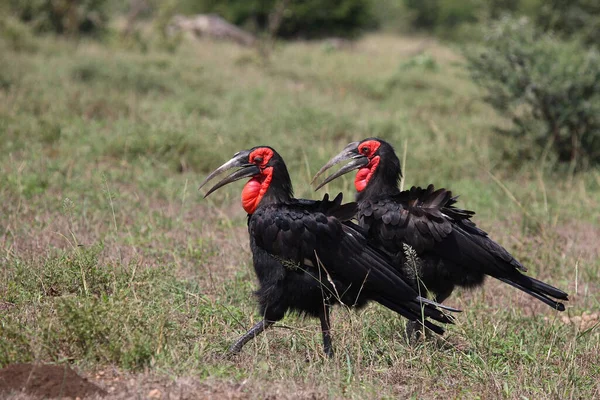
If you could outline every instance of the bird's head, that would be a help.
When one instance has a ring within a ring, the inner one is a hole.
[[[401,176],[401,172],[400,163],[395,153],[393,148],[389,143],[377,138],[368,138],[361,141],[349,143],[341,152],[326,163],[318,172],[315,176],[312,181],[313,182],[328,169],[342,161],[350,159],[351,161],[335,173],[329,176],[314,189],[317,190],[326,184],[347,173],[354,170],[358,170],[355,179],[355,189],[360,193],[368,189],[378,185],[382,186],[381,190],[390,189],[397,190],[398,181]]]
[[[218,189],[232,182],[245,178],[250,178],[242,190],[242,205],[246,212],[252,215],[260,203],[284,201],[292,197],[293,193],[291,182],[287,168],[282,158],[273,148],[266,146],[258,146],[251,149],[238,152],[228,161],[209,174],[199,187],[199,189],[216,176],[224,172],[235,168],[236,170],[224,178],[207,191],[205,198]]]

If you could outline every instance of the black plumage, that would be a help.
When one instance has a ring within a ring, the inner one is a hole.
[[[342,193],[332,200],[326,194],[321,201],[295,199],[292,194],[292,186],[286,166],[280,156],[271,148],[263,146],[238,153],[228,162],[207,177],[205,183],[224,170],[236,167],[241,167],[212,188],[207,194],[228,183],[244,177],[252,178],[243,189],[243,203],[248,215],[248,228],[254,268],[260,286],[256,293],[263,319],[233,345],[230,351],[239,352],[243,345],[284,316],[289,310],[320,318],[325,352],[331,354],[329,307],[340,302],[349,306],[363,307],[369,300],[374,300],[413,321],[419,321],[439,334],[444,330],[423,317],[444,323],[452,322],[452,318],[440,311],[432,301],[419,297],[413,288],[407,284],[382,253],[367,243],[361,228],[349,221],[357,211],[357,203],[342,204]]]
[[[324,180],[317,189],[326,183],[348,172],[358,169],[355,185],[357,190],[356,200],[358,204],[357,218],[361,227],[366,230],[369,242],[393,258],[395,267],[422,293],[431,292],[436,301],[441,303],[450,295],[456,286],[474,287],[482,284],[486,275],[496,278],[525,292],[557,310],[562,311],[566,308],[559,300],[569,300],[566,292],[523,274],[526,270],[507,250],[494,241],[471,221],[474,212],[455,207],[457,199],[448,189],[436,189],[431,184],[427,188],[413,187],[409,190],[400,191],[398,185],[401,175],[400,163],[391,145],[379,138],[369,138],[359,142],[352,142],[339,154],[333,158],[317,173],[316,178],[336,163],[351,158],[351,162]],[[406,245],[410,245],[419,256],[419,271],[408,267]]]

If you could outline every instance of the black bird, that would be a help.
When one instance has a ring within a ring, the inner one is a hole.
[[[413,186],[410,190],[400,191],[398,185],[402,173],[399,160],[390,144],[378,138],[369,138],[358,142],[350,143],[337,155],[324,165],[314,178],[313,182],[328,169],[341,161],[351,159],[349,163],[323,181],[316,189],[352,170],[358,170],[355,180],[358,208],[357,218],[361,227],[366,230],[369,242],[392,257],[397,268],[420,294],[430,292],[439,304],[450,296],[455,286],[471,288],[483,284],[485,275],[489,275],[521,290],[559,311],[565,311],[564,305],[553,299],[568,300],[568,293],[523,274],[527,270],[512,255],[471,221],[474,212],[454,207],[457,197],[453,197],[451,191],[444,189],[435,190],[432,184],[425,189]],[[408,267],[406,245],[411,246],[419,257],[418,272]]]
[[[326,194],[321,201],[294,199],[291,181],[284,161],[274,149],[264,145],[236,153],[233,158],[211,173],[200,187],[217,175],[232,168],[237,169],[210,189],[205,197],[226,184],[245,178],[250,178],[242,190],[242,206],[248,214],[248,228],[255,272],[260,286],[256,293],[263,318],[229,348],[231,353],[238,353],[245,344],[284,316],[287,311],[294,311],[320,318],[325,354],[332,355],[329,313],[330,306],[339,302],[347,305],[360,307],[373,300],[413,321],[418,321],[440,335],[444,331],[425,317],[444,323],[452,323],[452,318],[436,308],[437,304],[419,296],[401,277],[382,253],[368,245],[359,227],[348,221],[356,213],[356,203],[342,204],[341,192],[332,202]],[[447,307],[441,307],[450,311],[460,311]]]

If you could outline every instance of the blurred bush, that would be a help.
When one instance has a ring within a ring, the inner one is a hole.
[[[540,8],[540,12],[537,15],[536,22],[541,29],[558,33],[565,37],[574,37],[582,40],[585,44],[597,46],[600,42],[600,1],[596,0],[573,0],[569,1],[559,0],[546,0]]]
[[[401,71],[416,68],[423,70],[436,71],[440,68],[434,57],[430,54],[426,52],[423,52],[407,59],[400,64],[399,69]]]
[[[587,45],[592,45],[600,43],[600,1],[594,0],[469,0],[462,1],[444,0],[384,0],[377,8],[381,7],[385,10],[394,10],[389,3],[402,4],[406,14],[404,18],[407,30],[432,32],[444,37],[454,39],[471,39],[476,38],[468,27],[475,24],[487,24],[507,14],[531,17],[543,32],[552,32],[565,38],[575,38],[580,39]]]
[[[514,127],[503,132],[517,139],[518,151],[516,157],[535,158],[543,149],[550,150],[561,161],[569,161],[580,167],[600,163],[600,54],[594,49],[587,49],[577,40],[564,41],[539,30],[526,18],[517,19],[504,17],[489,27],[486,32],[484,46],[479,50],[466,53],[469,68],[474,78],[487,92],[486,100],[499,112],[511,118]]]
[[[422,31],[426,31],[442,35],[447,38],[450,34],[453,38],[461,31],[461,26],[474,24],[480,20],[483,12],[488,3],[481,0],[467,0],[463,1],[441,0],[403,0],[409,16],[410,30]],[[497,2],[493,0],[489,3]]]
[[[412,16],[409,12],[403,0],[380,0],[371,3],[371,9],[380,29],[396,33],[405,33],[409,30],[408,27],[411,26]]]
[[[275,33],[277,36],[287,38],[293,37],[312,38],[330,36],[351,37],[366,29],[376,27],[377,23],[372,11],[370,0],[180,0],[178,10],[184,14],[211,13],[218,14],[230,22],[254,31],[269,29],[270,17],[277,9],[284,7],[281,23]]]
[[[37,43],[30,27],[19,20],[19,19],[8,16],[10,17],[0,18],[0,38],[11,50],[19,52],[32,52],[38,49]]]
[[[537,4],[532,4],[531,1],[523,0],[489,0],[482,3],[484,7],[484,16],[489,19],[497,19],[508,13],[513,13],[518,12],[526,14],[531,11],[527,11],[528,7],[536,8],[540,6]]]
[[[424,29],[433,30],[438,24],[438,17],[440,5],[440,0],[404,0],[405,4],[411,16],[411,23],[414,28],[419,29]]]
[[[9,7],[9,11],[22,21],[31,25],[36,32],[50,32],[58,34],[75,35],[86,35],[99,33],[105,28],[108,20],[108,13],[106,7],[108,0],[8,0]]]
[[[501,15],[515,11],[518,5],[519,0],[467,0],[463,1],[443,0],[401,0],[404,4],[408,18],[405,31],[425,31],[449,39],[457,41],[471,41],[477,36],[473,34],[477,25],[496,19]]]

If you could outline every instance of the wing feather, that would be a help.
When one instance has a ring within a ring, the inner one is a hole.
[[[424,315],[441,322],[451,322],[451,318],[431,304],[423,304],[414,289],[406,282],[387,257],[369,245],[361,229],[351,222],[342,222],[331,214],[335,214],[346,205],[341,205],[341,198],[336,197],[333,201],[326,200],[311,202],[304,200],[300,203],[277,204],[260,207],[249,219],[249,228],[257,246],[261,248],[286,265],[306,265],[308,259],[313,266],[321,265],[334,281],[342,282],[346,288],[351,288],[375,300],[412,320],[418,320],[421,316],[420,308],[424,306]],[[301,227],[296,225],[301,222]]]

